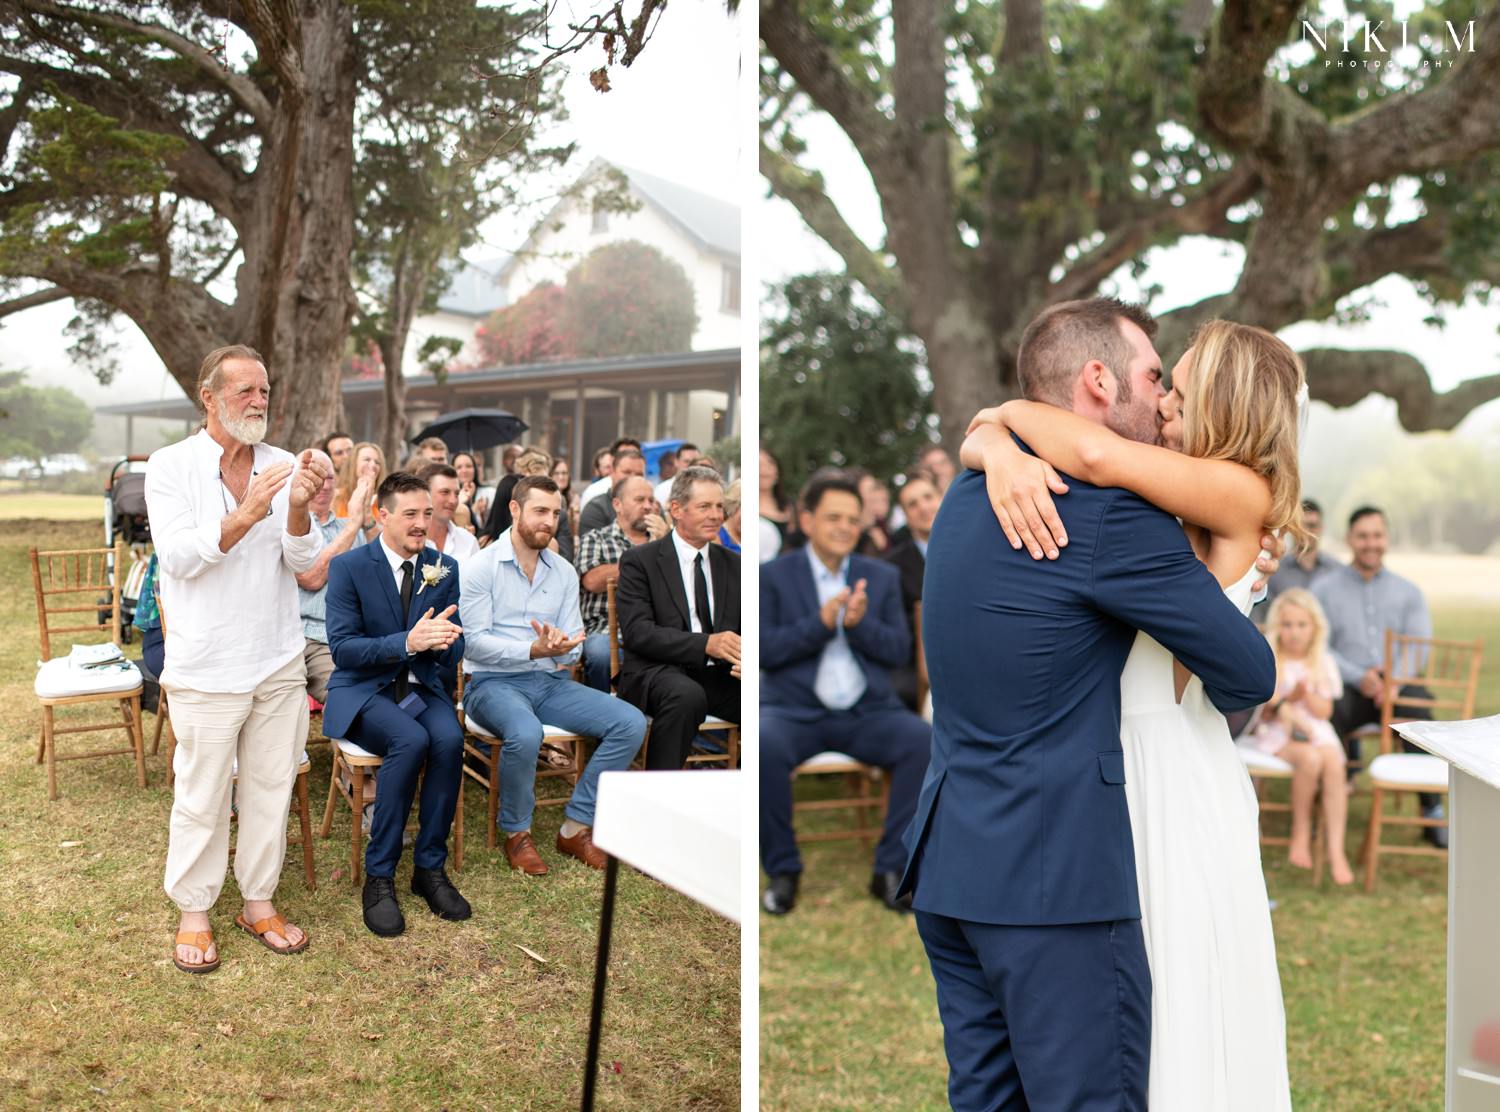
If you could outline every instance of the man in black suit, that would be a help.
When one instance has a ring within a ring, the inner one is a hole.
[[[884,558],[899,570],[903,609],[913,638],[913,657],[911,661],[891,671],[891,679],[898,695],[908,707],[920,713],[917,689],[915,606],[921,600],[927,545],[933,523],[943,498],[931,472],[914,468],[907,472],[897,495],[898,502],[907,520],[907,537],[885,553]]]
[[[620,557],[617,607],[623,655],[617,693],[653,719],[647,743],[647,769],[682,769],[700,725],[709,715],[740,722],[740,556],[713,542],[724,519],[723,485],[719,473],[704,467],[688,467],[675,476],[668,507],[674,531],[660,540],[630,548]]]

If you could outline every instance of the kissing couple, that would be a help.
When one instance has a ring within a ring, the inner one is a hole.
[[[1276,684],[1270,645],[1247,617],[1261,577],[1277,565],[1259,554],[1269,529],[1303,542],[1297,450],[1305,374],[1297,354],[1266,330],[1219,320],[1201,326],[1165,386],[1152,317],[1138,306],[1103,298],[1052,305],[1025,329],[1017,362],[1024,400],[979,413],[961,452],[968,470],[952,484],[930,534],[923,599],[923,631],[934,711],[932,758],[907,837],[910,855],[901,890],[910,894],[937,988],[954,1110],[1273,1112],[1290,1109],[1284,1014],[1259,846],[1257,802],[1223,715],[1268,701]]]

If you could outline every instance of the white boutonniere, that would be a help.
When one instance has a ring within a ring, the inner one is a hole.
[[[422,566],[421,568],[422,582],[417,591],[418,596],[427,586],[435,586],[443,580],[449,573],[450,569],[439,562]]]

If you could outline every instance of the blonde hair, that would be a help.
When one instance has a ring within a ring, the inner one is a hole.
[[[361,451],[367,448],[373,449],[379,462],[379,468],[372,491],[383,481],[387,474],[384,454],[379,445],[372,442],[359,442],[354,444],[339,471],[336,486],[336,500],[346,502],[358,484],[357,464]],[[351,514],[354,507],[350,507]]]
[[[724,507],[726,519],[734,516],[741,506],[742,491],[741,480],[737,478],[724,490]]]
[[[1193,385],[1183,401],[1183,452],[1199,458],[1228,460],[1246,466],[1269,482],[1272,499],[1267,528],[1289,532],[1303,552],[1313,540],[1302,521],[1297,428],[1297,397],[1306,377],[1302,361],[1288,345],[1265,329],[1222,320],[1209,320],[1194,333],[1186,356]]]
[[[515,472],[523,477],[533,475],[549,476],[552,462],[551,456],[544,450],[534,447],[530,447],[521,452],[514,462]]]
[[[1309,590],[1302,588],[1289,588],[1276,596],[1271,605],[1266,622],[1266,635],[1276,661],[1278,677],[1283,674],[1284,653],[1279,641],[1278,629],[1281,615],[1288,608],[1300,609],[1309,615],[1313,628],[1313,636],[1304,659],[1311,676],[1317,679],[1325,674],[1325,657],[1328,652],[1329,624],[1325,613],[1318,600]]]

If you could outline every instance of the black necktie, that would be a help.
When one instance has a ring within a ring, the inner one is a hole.
[[[400,593],[402,617],[404,622],[409,611],[412,597],[413,575],[413,562],[408,560],[402,563]],[[395,682],[395,691],[397,702],[404,700],[409,692],[409,669],[403,666]]]
[[[700,552],[694,559],[694,584],[695,606],[704,634],[712,634],[714,630],[711,614],[707,581],[703,566],[703,556]]]

